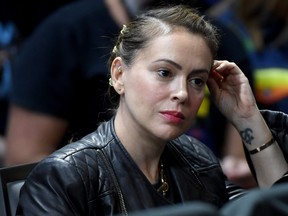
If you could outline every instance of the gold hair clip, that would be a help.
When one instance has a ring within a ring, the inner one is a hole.
[[[119,32],[122,34],[126,31],[127,27],[126,25],[123,25],[122,30]]]
[[[113,53],[117,53],[117,48],[118,47],[114,46],[112,51]]]

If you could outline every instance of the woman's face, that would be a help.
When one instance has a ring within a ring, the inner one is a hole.
[[[123,123],[130,131],[140,135],[151,136],[153,138],[167,141],[175,138],[184,133],[191,125],[199,108],[204,96],[205,86],[213,60],[210,50],[201,36],[190,33],[184,30],[179,30],[170,34],[158,37],[151,41],[147,47],[139,52],[133,64],[129,68],[122,67],[123,94],[121,95],[118,113],[122,116],[125,121]]]

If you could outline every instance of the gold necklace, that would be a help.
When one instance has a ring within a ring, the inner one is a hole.
[[[169,185],[168,185],[166,177],[164,173],[164,166],[162,162],[162,159],[160,162],[160,176],[161,184],[159,188],[157,190],[158,192],[162,192],[162,195],[165,196],[167,191],[169,190]]]

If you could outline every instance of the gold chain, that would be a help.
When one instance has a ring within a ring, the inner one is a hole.
[[[167,182],[166,177],[164,173],[164,166],[162,162],[162,159],[160,162],[160,176],[161,184],[159,188],[157,190],[158,192],[162,192],[162,195],[165,196],[167,191],[169,190],[169,186]]]

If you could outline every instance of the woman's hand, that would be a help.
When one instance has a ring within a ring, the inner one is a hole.
[[[249,84],[248,80],[240,69],[233,63],[226,61],[215,61],[207,83],[208,87],[217,107],[236,128],[237,129],[246,148],[250,152],[270,141],[272,137],[272,135],[257,106],[253,93]],[[287,172],[288,168],[287,163],[279,146],[276,141],[273,141],[272,145],[262,151],[260,151],[250,157],[255,169],[257,180],[261,188],[269,187],[276,181],[281,178],[283,174]]]
[[[213,99],[216,105],[223,115],[234,124],[240,123],[241,119],[245,119],[250,117],[259,112],[256,104],[255,99],[248,80],[244,74],[236,64],[226,61],[217,61],[215,60],[212,68],[210,74],[207,84]]]

